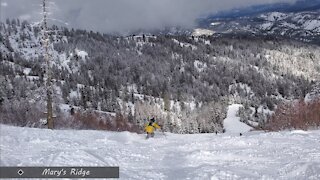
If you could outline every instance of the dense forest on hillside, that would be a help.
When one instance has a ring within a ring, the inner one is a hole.
[[[223,131],[222,121],[225,117],[228,103],[244,103],[248,113],[254,109],[262,115],[253,117],[252,121],[260,122],[265,121],[267,116],[264,112],[273,111],[279,102],[304,97],[310,91],[310,87],[320,79],[320,47],[286,39],[266,36],[256,37],[238,35],[194,36],[175,36],[163,35],[159,36],[139,35],[120,37],[90,31],[61,28],[53,26],[50,34],[52,46],[53,71],[55,88],[55,101],[57,114],[69,111],[74,108],[79,112],[91,111],[105,113],[105,119],[93,118],[97,121],[113,121],[120,119],[131,125],[141,127],[145,119],[155,115],[163,125],[165,130],[180,133],[190,133]],[[2,122],[23,125],[35,124],[40,119],[32,119],[28,112],[20,112],[21,120],[17,120],[14,112],[19,110],[19,104],[26,102],[28,110],[37,109],[38,115],[44,105],[43,87],[45,71],[41,47],[41,35],[40,28],[14,19],[0,24],[0,114]]]

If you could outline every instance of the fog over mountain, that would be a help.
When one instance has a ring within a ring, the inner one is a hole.
[[[160,1],[150,0],[77,0],[51,0],[50,6],[51,16],[53,19],[57,19],[60,21],[52,21],[53,23],[70,27],[112,33],[120,33],[125,34],[126,32],[133,31],[140,29],[144,29],[149,30],[158,29],[170,26],[177,26],[186,28],[194,26],[196,19],[219,11],[250,6],[252,5],[285,2],[293,3],[297,0],[240,0],[242,1],[226,0],[222,1],[218,0],[203,0],[199,1],[189,0],[162,0]],[[0,0],[0,18],[2,22],[7,18],[18,18],[34,22],[40,20],[40,9],[41,0]]]

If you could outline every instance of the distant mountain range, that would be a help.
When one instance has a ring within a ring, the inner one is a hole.
[[[244,34],[258,36],[258,35],[279,36],[297,40],[305,42],[310,42],[320,44],[320,11],[316,10],[314,11],[292,12],[272,12],[264,13],[253,16],[246,16],[235,18],[229,18],[223,19],[219,18],[207,20],[206,24],[199,25],[200,28],[195,29],[193,34],[206,35],[203,33],[197,33],[200,32],[209,32],[212,34]]]
[[[177,35],[192,35],[196,36],[207,35],[211,36],[212,35],[217,36],[225,34],[238,34],[254,36],[278,36],[291,39],[295,39],[300,41],[320,44],[320,0],[299,0],[294,3],[280,3],[257,5],[240,9],[235,9],[221,12],[207,16],[207,17],[198,19],[196,26],[192,29],[186,29],[182,27],[168,27],[163,29],[152,31],[145,31],[143,30],[131,33],[134,34]]]
[[[281,3],[258,5],[253,6],[240,9],[233,9],[228,11],[224,11],[210,15],[204,18],[198,19],[197,26],[193,31],[192,35],[197,35],[230,34],[244,34],[257,36],[259,35],[278,36],[290,38],[305,42],[310,42],[320,44],[320,0],[300,0],[293,3]]]
[[[250,7],[234,9],[226,11],[219,12],[215,14],[209,15],[208,17],[199,20],[199,24],[204,23],[209,20],[209,21],[213,19],[229,19],[242,17],[247,16],[253,16],[264,13],[273,12],[279,12],[288,13],[293,12],[312,11],[319,10],[320,8],[320,0],[299,0],[294,3],[281,3],[267,4],[250,6]]]

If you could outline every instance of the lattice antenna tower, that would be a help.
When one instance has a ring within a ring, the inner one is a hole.
[[[42,45],[44,49],[43,53],[44,61],[45,59],[46,70],[46,74],[45,72],[46,77],[46,81],[45,85],[47,100],[47,125],[49,129],[53,129],[54,127],[53,114],[53,100],[52,96],[53,96],[52,76],[52,58],[49,51],[49,45],[50,41],[47,22],[48,14],[47,2],[48,1],[44,0],[42,2],[42,11],[43,15],[42,24],[42,41],[43,41]]]

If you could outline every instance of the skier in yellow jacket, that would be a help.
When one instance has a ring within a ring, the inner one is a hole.
[[[148,122],[145,126],[145,132],[147,133],[147,137],[146,137],[147,139],[151,137],[154,137],[154,133],[155,129],[160,129],[161,127],[156,123],[154,118],[152,118],[151,117],[150,122]]]

